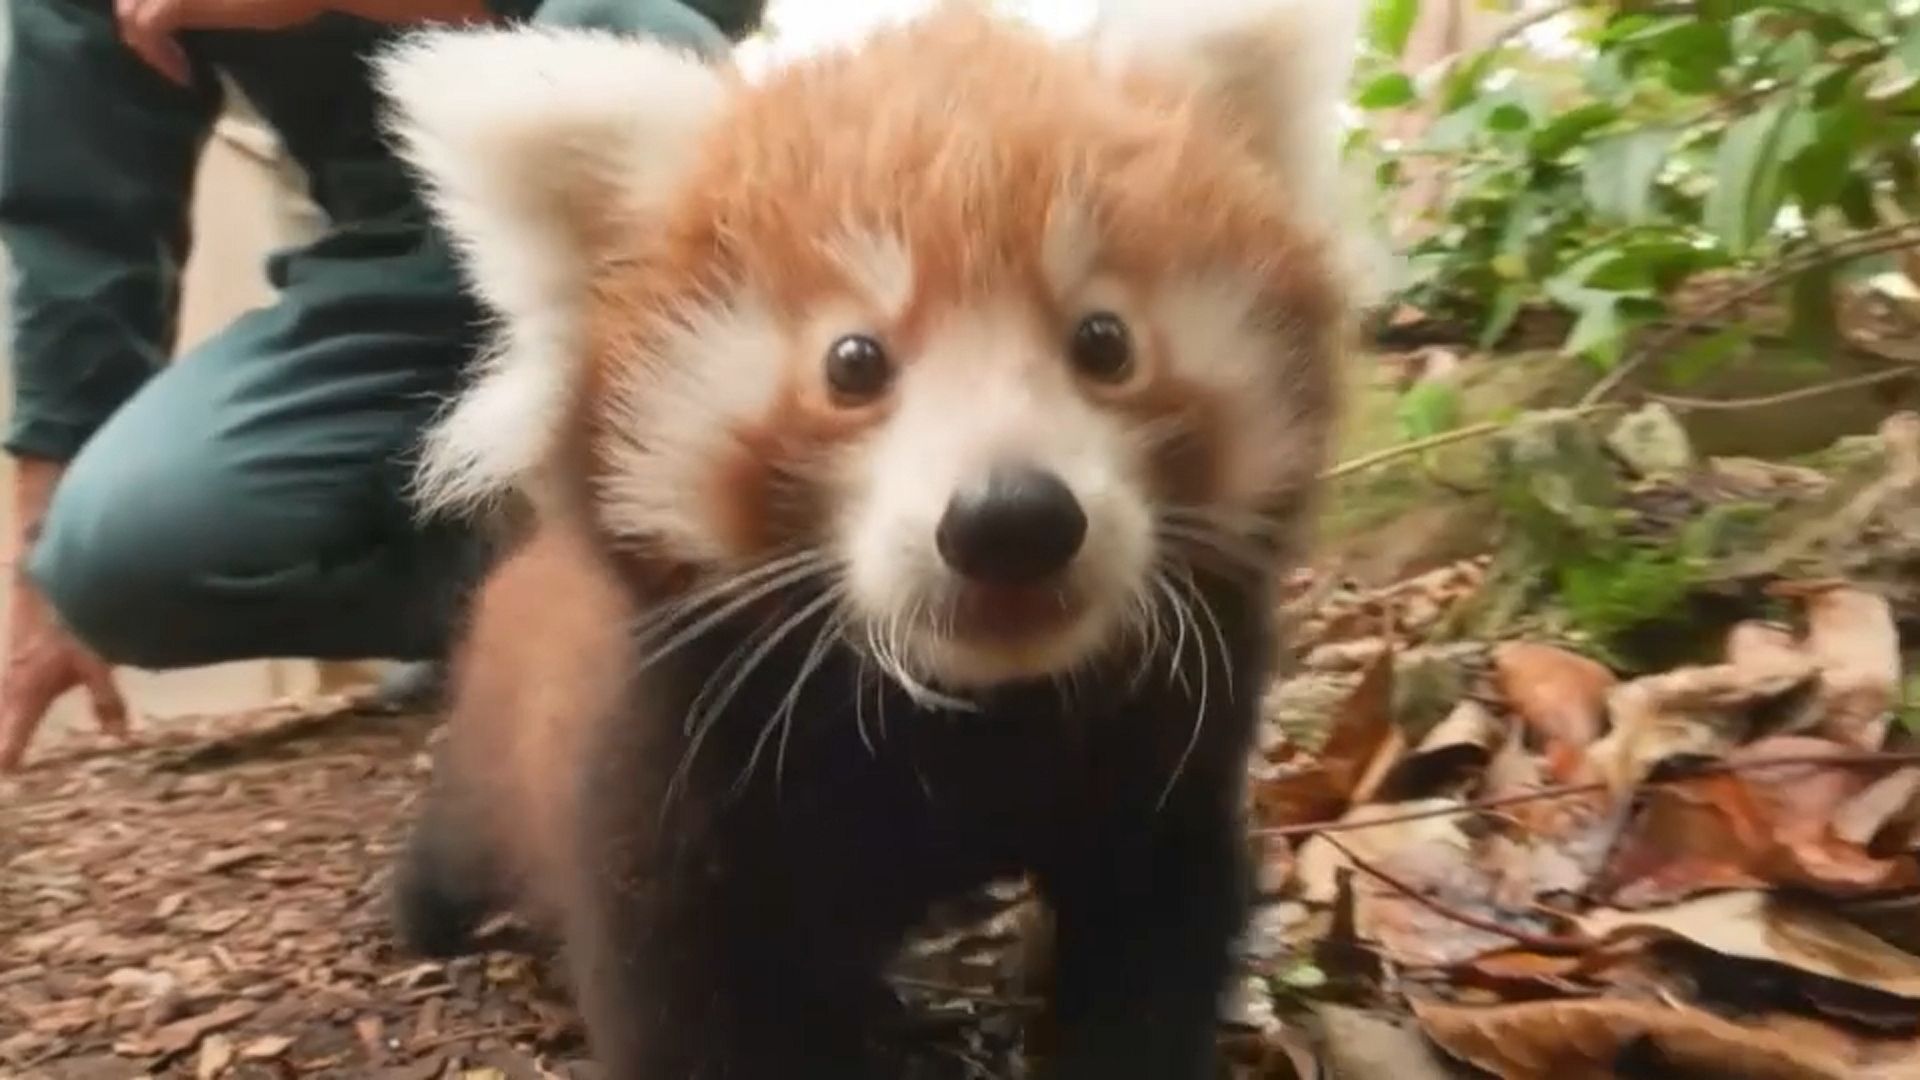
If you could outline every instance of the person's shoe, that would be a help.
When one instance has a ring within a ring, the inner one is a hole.
[[[397,664],[381,678],[373,694],[372,703],[377,707],[398,712],[419,712],[437,709],[443,704],[445,692],[445,664],[441,661],[422,661]]]

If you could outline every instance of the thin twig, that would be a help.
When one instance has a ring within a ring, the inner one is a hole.
[[[1329,820],[1253,829],[1253,835],[1285,838],[1361,830],[1414,821],[1474,813],[1525,803],[1575,797],[1607,791],[1607,785],[1599,781],[1547,788],[1492,798],[1467,801],[1454,806],[1434,808],[1360,820]],[[1782,767],[1866,768],[1883,765],[1920,764],[1920,752],[1843,752],[1828,754],[1804,754],[1706,763],[1670,779],[1650,781],[1644,787],[1672,786],[1704,776],[1744,773]]]
[[[1450,920],[1480,931],[1505,938],[1537,952],[1553,955],[1578,955],[1588,950],[1594,942],[1582,936],[1539,935],[1508,927],[1450,906],[1422,892],[1361,857],[1339,841],[1327,836],[1327,841],[1356,868],[1419,904]]]
[[[1537,26],[1578,9],[1581,5],[1581,0],[1562,0],[1516,17],[1490,36],[1486,43],[1472,51],[1476,53],[1484,53],[1502,47]]]
[[[1543,788],[1527,792],[1471,801],[1452,806],[1413,811],[1363,820],[1329,820],[1253,829],[1253,834],[1261,836],[1287,838],[1353,831],[1389,825],[1498,809],[1515,805],[1573,797],[1606,791],[1606,785],[1600,781],[1580,784]]]
[[[1336,465],[1321,474],[1321,480],[1334,480],[1371,469],[1398,459],[1417,455],[1452,444],[1499,433],[1525,420],[1486,421],[1451,430],[1399,445],[1388,447]],[[1621,407],[1611,403],[1587,403],[1571,409],[1561,410],[1571,417],[1582,417]]]
[[[1645,342],[1586,392],[1578,402],[1584,407],[1604,400],[1641,369],[1664,354],[1698,326],[1772,290],[1790,278],[1813,269],[1920,246],[1920,222],[1902,222],[1817,246],[1802,254],[1790,256],[1752,282],[1715,300],[1702,310],[1677,321]]]
[[[1676,408],[1694,411],[1739,411],[1776,406],[1892,382],[1920,379],[1920,365],[1886,369],[1861,375],[1832,380],[1780,393],[1729,399],[1709,399],[1649,392],[1645,395],[1648,399]]]

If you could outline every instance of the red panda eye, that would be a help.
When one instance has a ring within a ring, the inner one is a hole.
[[[1090,314],[1083,318],[1074,331],[1070,344],[1070,356],[1075,367],[1090,377],[1104,381],[1121,381],[1132,370],[1134,354],[1130,333],[1124,321],[1111,312],[1100,311]]]
[[[850,402],[865,401],[883,392],[891,382],[893,366],[884,346],[872,337],[860,334],[851,334],[839,338],[830,346],[825,361],[826,379],[835,396]]]

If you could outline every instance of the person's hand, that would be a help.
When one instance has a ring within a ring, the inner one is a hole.
[[[330,0],[115,0],[116,18],[123,41],[148,64],[173,81],[185,86],[191,82],[191,67],[176,35],[182,30],[217,29],[279,30],[307,23],[331,8]]]
[[[54,701],[72,688],[84,688],[91,700],[95,720],[103,733],[123,741],[131,736],[127,705],[115,683],[110,666],[78,642],[60,623],[55,613],[23,571],[26,552],[43,516],[63,466],[53,462],[21,459],[15,462],[14,534],[11,558],[12,589],[7,611],[4,666],[0,668],[0,772],[14,772],[22,763],[30,741]]]

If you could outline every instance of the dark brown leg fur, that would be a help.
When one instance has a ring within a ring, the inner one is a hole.
[[[419,955],[438,959],[471,952],[473,931],[506,900],[497,887],[497,867],[485,850],[486,838],[471,821],[461,821],[449,790],[450,781],[440,770],[424,796],[394,873],[390,898],[396,935],[402,947]]]

